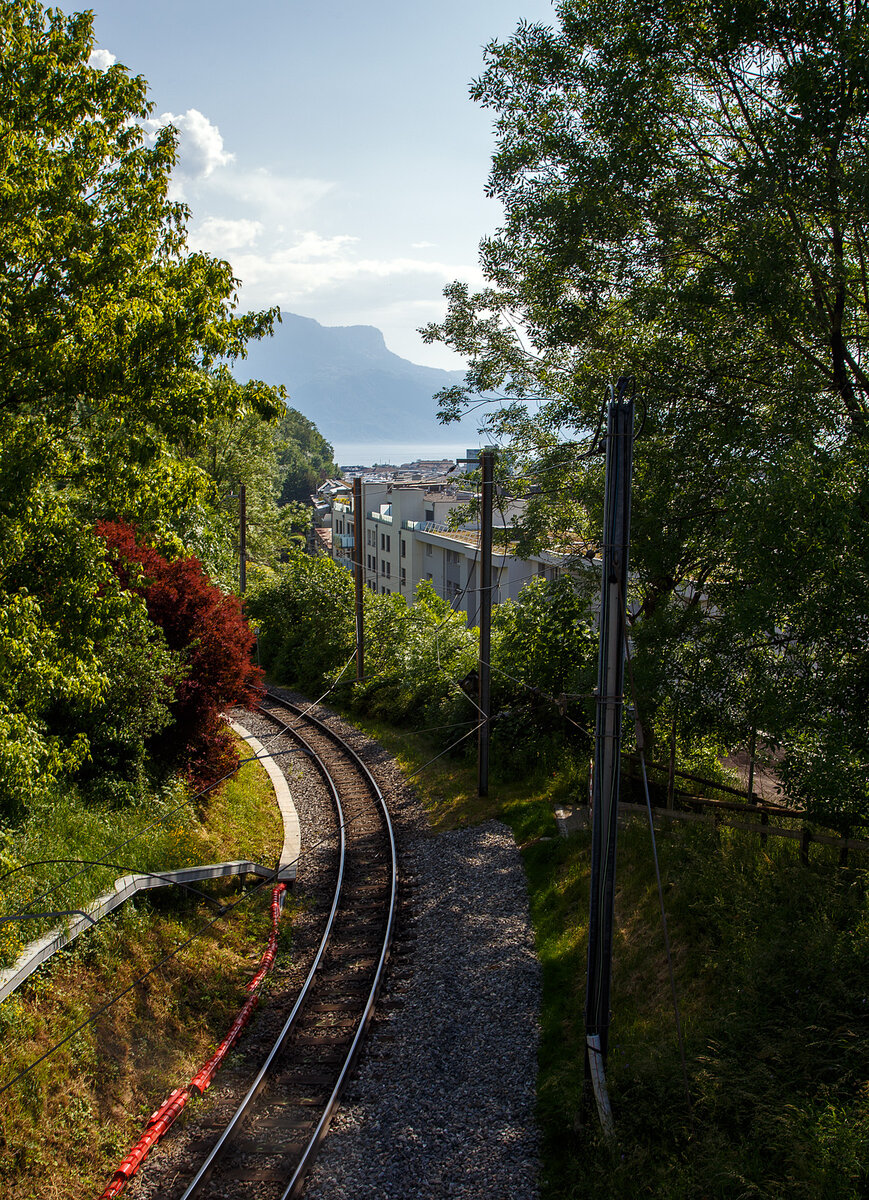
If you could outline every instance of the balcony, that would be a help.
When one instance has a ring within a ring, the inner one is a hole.
[[[343,549],[353,548],[355,543],[353,534],[333,534],[333,545]]]
[[[409,530],[414,530],[420,532],[451,532],[450,527],[446,524],[425,520],[419,520],[415,521],[402,521],[402,528]]]
[[[367,519],[374,521],[391,525],[393,524],[393,518],[391,514],[385,514],[379,511],[368,511],[366,514]]]

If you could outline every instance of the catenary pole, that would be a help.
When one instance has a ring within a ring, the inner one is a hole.
[[[617,819],[620,772],[620,745],[622,720],[633,430],[633,399],[625,397],[634,380],[623,376],[609,402],[606,441],[606,469],[599,644],[599,663],[596,709],[591,876],[586,1006],[586,1070],[591,1079],[605,1065],[609,1030]]]
[[[247,524],[246,505],[246,485],[242,482],[239,487],[239,590],[242,597],[246,592],[246,528]]]
[[[364,522],[363,481],[360,475],[354,479],[353,492],[354,532],[355,615],[356,619],[356,676],[358,683],[364,679],[364,642],[363,571],[362,550]]]
[[[488,448],[480,452],[481,474],[480,594],[480,641],[479,645],[478,696],[480,724],[478,735],[478,796],[484,797],[488,795],[490,728],[490,663],[491,641],[493,507],[495,450]]]

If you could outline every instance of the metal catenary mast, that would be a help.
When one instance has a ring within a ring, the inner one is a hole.
[[[606,470],[599,640],[599,666],[596,699],[595,751],[592,799],[592,851],[586,1004],[586,1074],[592,1081],[604,1130],[612,1132],[603,1072],[606,1060],[609,1027],[618,798],[620,775],[620,746],[622,721],[633,432],[632,377],[622,377],[609,397],[606,441]]]

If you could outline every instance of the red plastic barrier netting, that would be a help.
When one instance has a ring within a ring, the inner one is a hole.
[[[267,946],[257,971],[247,986],[248,997],[213,1056],[200,1069],[186,1087],[175,1089],[151,1116],[140,1139],[131,1149],[111,1178],[99,1200],[114,1200],[138,1171],[153,1147],[166,1133],[192,1097],[200,1095],[209,1087],[226,1056],[238,1040],[253,1013],[259,998],[258,992],[275,959],[277,950],[277,928],[280,917],[286,884],[280,883],[273,889],[271,907],[271,930]]]

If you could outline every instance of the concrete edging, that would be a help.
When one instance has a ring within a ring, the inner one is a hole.
[[[295,880],[297,865],[301,849],[301,835],[299,819],[285,776],[267,750],[251,733],[238,723],[227,718],[228,723],[235,733],[247,741],[253,753],[267,772],[274,788],[276,800],[282,817],[284,832],[284,840],[278,864],[278,879],[285,881]]]
[[[16,963],[0,972],[0,1004],[15,991],[28,976],[57,952],[75,940],[79,935],[141,891],[234,875],[253,874],[263,878],[274,877],[274,870],[244,859],[227,862],[188,867],[162,873],[127,874],[117,879],[112,890],[101,895],[71,921],[58,927],[26,946]],[[227,721],[232,729],[250,745],[254,755],[261,761],[271,780],[284,827],[284,840],[277,868],[277,880],[289,882],[295,879],[301,841],[299,820],[285,777],[260,742],[237,722]]]

